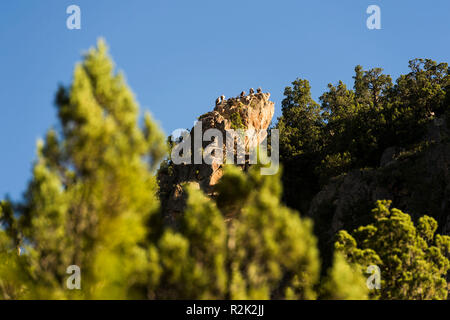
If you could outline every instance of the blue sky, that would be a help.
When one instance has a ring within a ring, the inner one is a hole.
[[[1,46],[0,71],[0,198],[8,194],[14,199],[19,199],[30,177],[37,139],[43,136],[48,128],[57,125],[56,112],[52,102],[58,83],[70,84],[74,64],[80,60],[82,52],[96,43],[96,39],[101,36],[105,38],[118,68],[123,71],[142,108],[150,110],[168,134],[177,128],[190,128],[197,116],[212,109],[218,95],[235,96],[251,87],[261,87],[272,94],[278,117],[284,88],[297,77],[306,78],[311,82],[313,96],[317,99],[329,84],[342,80],[351,87],[354,65],[361,64],[366,68],[381,67],[394,78],[407,71],[408,60],[418,57],[430,58],[442,62],[450,62],[450,29],[449,24],[450,0],[421,1],[415,0],[326,0],[290,1],[240,0],[216,1],[82,0],[0,1],[0,40]],[[366,9],[371,3],[381,7],[382,30],[367,30],[366,25]],[[71,3],[81,7],[81,30],[67,30],[66,25],[66,9]]]

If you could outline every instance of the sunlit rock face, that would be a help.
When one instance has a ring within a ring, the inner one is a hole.
[[[192,153],[199,149],[203,150],[214,145],[217,152],[221,152],[225,163],[227,154],[227,146],[226,142],[227,132],[245,132],[242,136],[242,145],[245,151],[245,161],[240,164],[244,171],[249,167],[248,156],[251,149],[259,145],[267,136],[267,130],[272,120],[274,113],[274,102],[269,101],[270,94],[261,92],[218,101],[213,110],[200,116],[197,123],[190,131]],[[169,163],[162,166],[158,176],[160,187],[160,194],[162,209],[166,222],[172,224],[176,223],[177,217],[183,212],[186,201],[186,195],[183,189],[184,183],[193,183],[201,189],[208,195],[213,196],[213,186],[218,183],[223,174],[223,163],[214,161],[209,165],[202,160],[199,164],[191,153],[190,161],[180,164]],[[223,139],[222,143],[216,139],[205,139],[208,129],[216,129]],[[200,145],[195,145],[194,141],[199,141],[198,134],[202,135]],[[233,143],[234,153],[237,147]],[[238,163],[237,156],[233,160]]]

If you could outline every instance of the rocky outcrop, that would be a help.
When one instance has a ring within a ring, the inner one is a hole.
[[[198,134],[203,135],[207,129],[217,129],[222,135],[224,144],[216,147],[223,153],[223,159],[226,159],[226,132],[230,130],[246,130],[247,134],[242,141],[247,155],[250,149],[258,144],[265,138],[274,113],[274,103],[269,100],[271,94],[259,92],[225,100],[219,98],[213,111],[204,114],[198,118],[199,123],[190,130],[191,141],[191,150],[195,150],[194,140]],[[213,186],[218,183],[223,174],[223,164],[215,162],[208,164],[203,161],[199,164],[194,162],[194,155],[191,155],[189,163],[176,164],[170,161],[162,165],[158,175],[162,209],[166,222],[172,224],[176,222],[177,218],[184,210],[186,195],[183,188],[184,184],[190,182],[209,195],[213,195]],[[202,140],[201,146],[204,151],[211,144],[211,140],[206,141]],[[244,171],[249,165],[247,156],[242,165]],[[195,128],[201,128],[200,132]]]
[[[365,225],[371,222],[371,211],[376,200],[383,199],[392,200],[392,206],[410,214],[415,219],[426,214],[432,216],[438,221],[439,227],[438,232],[450,235],[450,136],[445,122],[441,118],[437,120],[430,122],[426,139],[421,143],[407,150],[396,147],[387,148],[380,159],[380,166],[377,168],[354,170],[342,176],[336,177],[313,198],[308,215],[314,218],[316,225],[316,232],[326,244],[330,245],[337,231],[343,229],[351,231],[358,226]]]

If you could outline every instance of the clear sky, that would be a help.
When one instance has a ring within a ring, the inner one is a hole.
[[[212,109],[217,95],[234,96],[251,87],[261,87],[272,94],[278,117],[284,88],[297,77],[306,78],[311,82],[313,95],[317,100],[328,84],[342,80],[351,87],[354,65],[361,64],[364,68],[381,67],[395,79],[400,73],[406,73],[409,59],[418,57],[429,58],[442,62],[450,62],[450,1],[446,0],[339,0],[275,0],[206,1],[166,0],[39,0],[0,1],[0,198],[8,194],[14,199],[20,198],[30,177],[37,138],[44,136],[47,129],[57,124],[53,99],[58,83],[70,84],[74,64],[80,60],[82,52],[95,44],[98,37],[105,37],[117,66],[123,71],[142,108],[150,110],[168,135],[176,128],[190,128],[197,116]],[[68,30],[66,26],[66,7],[76,3],[81,9],[81,30]],[[367,7],[373,4],[381,7],[381,30],[370,30],[366,27]]]

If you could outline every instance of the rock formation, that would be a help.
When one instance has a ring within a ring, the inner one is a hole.
[[[223,153],[223,159],[226,160],[226,131],[233,130],[245,130],[253,134],[246,135],[244,141],[245,151],[247,157],[250,148],[254,147],[265,138],[274,113],[274,103],[269,101],[270,93],[261,93],[221,100],[212,111],[202,115],[198,119],[201,124],[201,135],[210,128],[218,129],[222,134],[224,144],[220,149]],[[175,164],[171,159],[161,166],[158,176],[162,209],[166,222],[176,224],[177,217],[183,212],[186,200],[186,196],[183,187],[184,183],[192,183],[212,197],[214,192],[213,187],[223,175],[223,164],[214,162],[210,165],[203,161],[199,164],[195,164],[193,154],[190,163]],[[197,125],[190,130],[191,142],[195,139]],[[248,167],[248,157],[241,165],[245,171]],[[202,146],[204,150],[212,141],[203,141]],[[194,150],[194,143],[192,142],[190,150]]]

